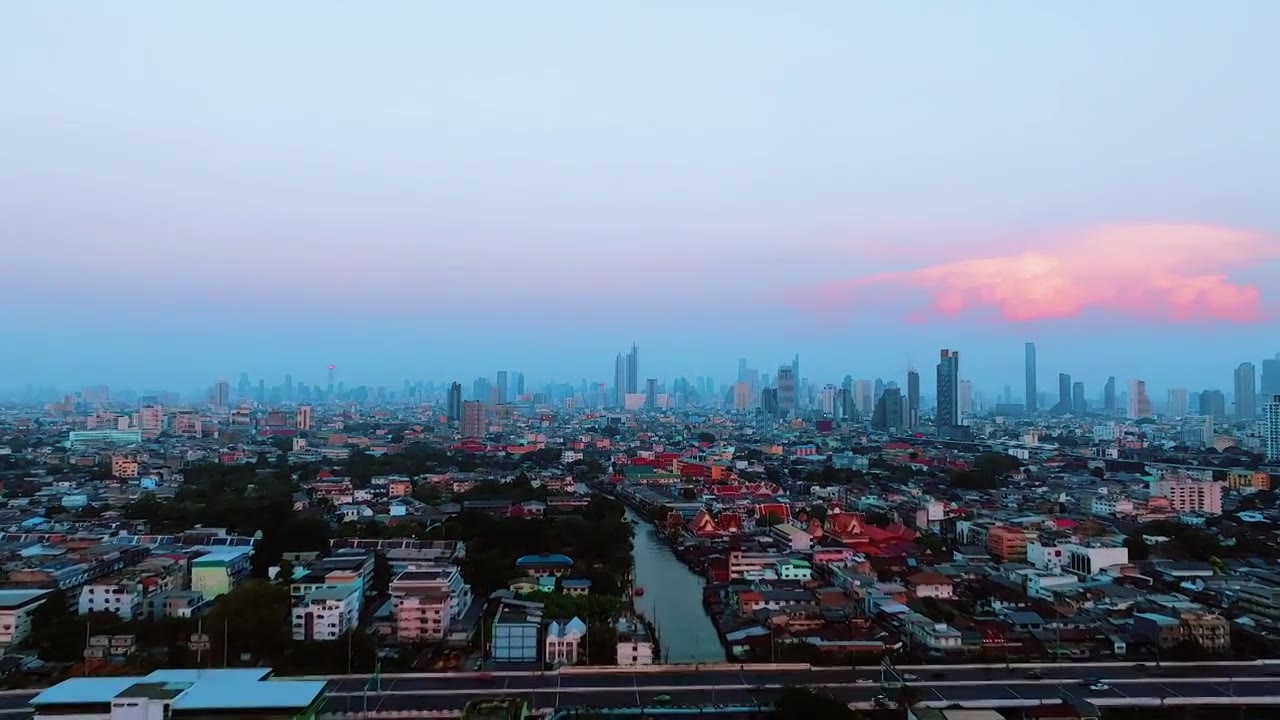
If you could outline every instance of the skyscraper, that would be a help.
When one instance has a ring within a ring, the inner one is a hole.
[[[1269,402],[1271,398],[1280,394],[1280,352],[1274,358],[1262,360],[1261,370],[1261,394]]]
[[[651,409],[657,408],[657,379],[653,378],[646,379],[645,392],[645,407]]]
[[[450,422],[457,423],[461,421],[462,413],[462,388],[461,384],[457,382],[452,382],[447,393],[447,417]]]
[[[295,428],[302,431],[308,431],[312,429],[312,407],[307,405],[300,405],[295,412]]]
[[[1218,390],[1205,390],[1200,393],[1199,398],[1200,415],[1212,417],[1216,420],[1224,420],[1226,417],[1226,406],[1225,397],[1222,391]]]
[[[496,377],[497,403],[504,404],[509,401],[508,394],[509,390],[508,381],[508,375],[506,371],[497,371]]]
[[[936,367],[937,407],[937,413],[935,423],[938,427],[954,427],[960,424],[958,391],[959,393],[959,353],[943,348],[940,352],[940,361]]]
[[[251,397],[252,387],[250,379],[247,372],[242,372],[239,379],[238,388],[238,398],[245,401]]]
[[[485,434],[485,407],[484,402],[476,400],[462,402],[462,437],[467,438],[482,438]]]
[[[1139,419],[1153,416],[1151,404],[1147,391],[1145,381],[1140,379],[1134,379],[1130,381],[1129,402],[1129,416],[1134,419]]]
[[[295,391],[293,379],[291,374],[286,374],[284,378],[284,388],[285,400],[288,402],[293,402],[295,395]]]
[[[780,365],[777,374],[777,399],[779,415],[783,417],[797,413],[797,387],[793,365]]]
[[[973,411],[973,394],[971,381],[967,380],[960,380],[958,394],[958,409],[962,417]]]
[[[1116,385],[1114,376],[1109,376],[1104,388],[1104,413],[1108,415],[1114,415],[1117,409],[1116,394]]]
[[[854,396],[855,402],[860,412],[869,417],[874,411],[874,386],[870,380],[859,380],[854,383]]]
[[[215,384],[212,398],[213,404],[216,408],[225,409],[229,407],[230,394],[230,390],[228,381],[224,379],[219,379]]]
[[[518,398],[523,397],[525,393],[525,376],[521,371],[514,374],[515,388],[515,397]]]
[[[638,380],[639,376],[638,355],[638,348],[634,342],[627,358],[627,393],[634,393],[638,392]]]
[[[1181,417],[1188,414],[1189,406],[1189,397],[1187,388],[1170,388],[1168,391],[1167,415],[1175,417]]]
[[[913,369],[909,369],[907,373],[907,409],[906,426],[911,429],[915,429],[918,425],[919,421],[920,397],[920,390],[919,373]]]
[[[902,413],[903,404],[901,390],[896,387],[886,387],[877,401],[872,420],[872,428],[882,430],[889,430],[901,428],[904,424]]]
[[[1034,414],[1037,410],[1037,366],[1036,347],[1034,343],[1028,341],[1025,345],[1025,402],[1025,408],[1028,415]]]
[[[1072,414],[1078,417],[1083,416],[1087,413],[1087,403],[1085,397],[1085,393],[1084,382],[1073,382],[1072,389],[1072,399],[1071,410]]]
[[[327,394],[331,399],[335,390],[336,369],[334,364],[328,365],[327,386]]]
[[[614,399],[613,406],[620,408],[625,407],[625,395],[627,391],[627,362],[625,357],[620,353],[616,355],[615,364]]]
[[[1234,388],[1235,418],[1242,420],[1252,420],[1256,415],[1257,387],[1255,366],[1249,362],[1244,362],[1237,367],[1234,373]]]
[[[1072,406],[1072,384],[1071,375],[1067,373],[1059,373],[1058,379],[1059,389],[1059,399],[1054,409],[1055,412],[1063,413],[1067,413],[1071,412]]]
[[[1263,448],[1267,462],[1275,462],[1280,461],[1280,393],[1269,397],[1263,408],[1262,430]]]

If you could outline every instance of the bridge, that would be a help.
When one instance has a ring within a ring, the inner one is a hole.
[[[903,684],[911,687],[917,704],[928,707],[1007,708],[1084,700],[1100,708],[1223,705],[1280,708],[1280,661],[1249,662],[1136,664],[1108,663],[900,666],[890,671],[879,667],[839,668],[761,664],[729,665],[565,668],[549,672],[519,672],[318,676],[329,683],[320,717],[390,717],[417,710],[457,715],[471,700],[502,697],[523,698],[533,709],[677,706],[769,707],[785,689],[800,686],[814,688],[856,707],[870,709],[895,698]],[[0,720],[30,717],[33,691],[0,692]]]

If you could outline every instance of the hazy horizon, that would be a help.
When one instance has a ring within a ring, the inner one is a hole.
[[[1008,383],[1021,398],[1023,342],[1037,342],[1042,392],[1067,371],[1095,397],[1107,377],[1147,379],[1156,400],[1167,387],[1232,390],[1232,369],[1280,352],[1280,210],[1273,198],[1280,181],[1280,97],[1271,91],[1276,3],[1135,2],[1079,5],[812,2],[800,8],[757,2],[461,6],[419,3],[221,3],[217,8],[156,2],[24,4],[9,8],[0,31],[0,81],[7,90],[0,129],[0,301],[8,311],[0,339],[0,395],[34,385],[193,389],[240,376],[322,384],[330,362],[348,384],[397,387],[406,379],[470,380],[502,370],[525,372],[528,381],[612,381],[614,354],[638,343],[643,377],[734,379],[739,356],[769,375],[798,352],[804,376],[819,385],[844,378],[898,380],[914,364],[930,392],[939,348],[961,351],[961,375],[991,395]]]

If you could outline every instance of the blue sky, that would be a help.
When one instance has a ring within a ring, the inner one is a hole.
[[[1135,1],[1122,3],[751,2],[549,3],[27,3],[8,8],[0,33],[0,301],[10,310],[0,359],[1,385],[99,383],[192,386],[243,371],[272,378],[338,363],[351,380],[396,383],[406,377],[465,378],[507,367],[540,379],[610,378],[613,353],[636,341],[645,349],[646,374],[729,377],[740,355],[766,370],[799,351],[813,380],[899,375],[909,362],[931,371],[939,347],[960,347],[966,376],[993,391],[1018,380],[1023,340],[1038,340],[1044,381],[1063,369],[1098,387],[1106,375],[1147,377],[1154,386],[1229,387],[1231,366],[1280,351],[1273,311],[1280,160],[1274,40],[1280,5],[1259,0],[1225,4]],[[1081,305],[1037,296],[1051,277],[1066,296],[1096,298]],[[1111,227],[1116,256],[1086,240]],[[1047,275],[1023,274],[1027,257],[1048,258]],[[1168,254],[1172,265],[1148,271],[1144,258]],[[1047,309],[1010,321],[1010,305]],[[1166,252],[1164,230],[1190,238]],[[974,267],[991,269],[985,285],[973,286]],[[1227,297],[1215,313],[1184,313]]]

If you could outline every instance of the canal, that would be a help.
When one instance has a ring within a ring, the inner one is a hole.
[[[635,587],[644,589],[644,595],[635,598],[635,609],[656,626],[664,661],[675,664],[691,664],[724,662],[726,655],[717,632],[702,604],[704,580],[687,568],[659,538],[653,524],[628,509],[626,516],[635,528],[634,547]]]

